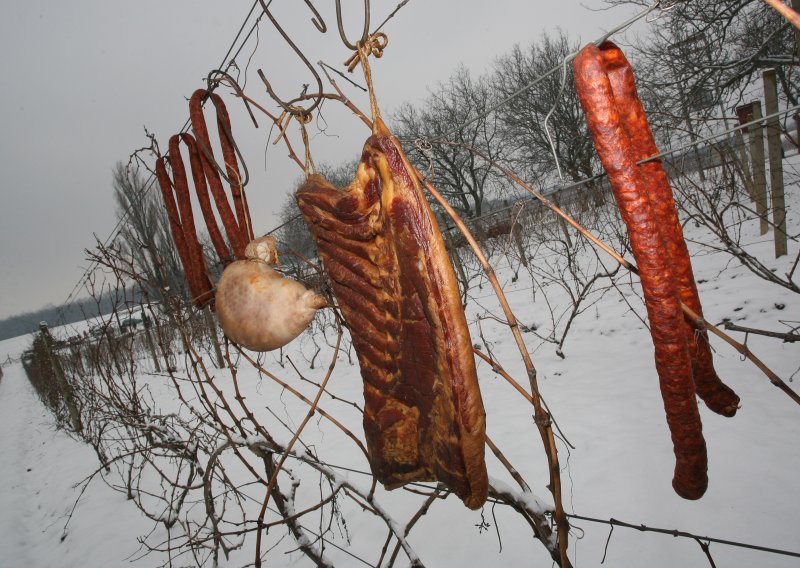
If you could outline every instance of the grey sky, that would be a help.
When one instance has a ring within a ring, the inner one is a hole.
[[[221,1],[201,0],[140,0],[134,4],[104,0],[85,0],[76,2],[5,2],[0,27],[0,51],[4,76],[1,111],[0,166],[2,173],[2,203],[0,210],[0,318],[63,302],[87,266],[84,249],[94,246],[93,232],[105,240],[116,222],[111,186],[111,171],[118,160],[126,161],[134,149],[147,145],[143,126],[155,134],[164,152],[169,136],[179,130],[188,116],[187,99],[222,58],[251,7],[252,0]],[[592,12],[578,1],[506,0],[411,0],[385,28],[390,42],[384,57],[373,65],[377,96],[386,115],[404,101],[419,102],[430,87],[452,74],[460,61],[477,74],[515,43],[528,44],[544,30],[565,29],[572,37],[588,41],[630,16],[631,8]],[[286,157],[284,147],[267,145],[269,127],[263,119],[257,131],[234,98],[222,92],[233,119],[233,130],[253,177],[247,191],[256,233],[273,228],[282,201],[301,173]],[[236,61],[243,70],[252,53],[245,91],[274,111],[274,107],[255,72],[260,67],[274,80],[278,93],[290,97],[312,79],[265,19],[256,45],[254,36]],[[349,55],[337,36],[332,0],[315,1],[330,30],[320,35],[309,22],[310,13],[300,0],[274,0],[274,12],[312,60],[338,65]],[[316,162],[349,160],[357,156],[368,131],[350,114],[330,105],[322,109],[327,127],[311,141]],[[343,1],[352,37],[360,27],[361,2]],[[398,0],[372,0],[373,23],[381,22]],[[368,109],[366,98],[354,90],[347,92],[362,109]]]

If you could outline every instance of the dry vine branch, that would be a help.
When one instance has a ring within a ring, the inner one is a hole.
[[[562,568],[572,566],[567,555],[569,526],[563,507],[561,495],[561,480],[557,449],[552,429],[552,418],[542,403],[538,388],[537,373],[526,347],[517,321],[493,269],[471,232],[461,218],[422,173],[415,169],[414,174],[444,210],[464,236],[480,263],[500,303],[524,363],[531,387],[531,397],[535,412],[535,422],[543,443],[548,461],[550,481],[549,486],[555,500],[555,520],[557,528],[559,553],[558,560]],[[328,77],[335,89],[343,99],[347,99],[332,79]],[[365,116],[359,111],[359,116]],[[370,121],[368,127],[372,126]]]
[[[438,142],[444,144],[456,144],[469,150],[488,162],[521,187],[536,197],[547,207],[571,225],[594,244],[614,258],[618,263],[633,273],[638,274],[638,270],[636,266],[625,259],[618,253],[608,246],[586,229],[560,208],[553,203],[509,169],[490,159],[474,148],[460,143]],[[800,406],[800,396],[790,387],[773,371],[744,345],[740,343],[718,328],[699,316],[685,304],[681,303],[681,307],[686,317],[700,330],[706,330],[714,334],[730,345],[739,353],[748,359],[760,370],[765,374],[772,384],[780,389]]]
[[[296,441],[309,421],[314,415],[320,399],[331,376],[335,367],[341,343],[342,333],[341,326],[337,326],[337,338],[336,343],[328,370],[304,419],[293,435],[271,476],[267,488],[262,507],[257,520],[259,529],[256,540],[256,557],[255,564],[256,568],[261,567],[261,541],[264,524],[264,517],[269,500],[271,492],[276,483],[278,474],[281,470]]]

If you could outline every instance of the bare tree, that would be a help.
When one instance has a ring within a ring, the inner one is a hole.
[[[449,198],[460,213],[467,217],[478,217],[483,213],[486,199],[503,191],[507,186],[502,178],[496,175],[484,160],[480,159],[466,148],[473,147],[494,160],[505,154],[508,147],[507,139],[501,136],[497,114],[489,112],[496,101],[492,85],[484,78],[473,78],[466,68],[460,67],[445,84],[440,84],[420,106],[405,104],[394,114],[396,130],[416,167],[427,175],[442,194]]]
[[[115,200],[117,204],[117,216],[121,223],[118,241],[119,245],[128,249],[136,260],[138,270],[145,276],[146,290],[150,297],[162,300],[162,290],[174,291],[186,291],[180,261],[171,236],[166,210],[157,191],[151,191],[150,182],[136,169],[118,161],[113,172],[113,187]]]
[[[638,68],[643,69],[638,75],[640,90],[645,90],[652,107],[661,111],[653,118],[665,126],[676,123],[686,124],[688,112],[699,113],[705,109],[715,113],[720,102],[731,108],[742,102],[764,69],[775,68],[784,98],[792,105],[797,104],[800,93],[798,74],[800,55],[796,53],[793,27],[764,2],[753,0],[700,1],[676,3],[673,10],[662,13],[659,24],[650,28],[647,35],[636,42]],[[611,4],[647,5],[645,0],[607,0]]]
[[[553,35],[544,34],[539,41],[524,48],[516,45],[509,54],[500,57],[495,64],[492,84],[502,98],[510,97],[524,86],[542,78],[538,83],[511,99],[499,111],[503,129],[503,135],[514,149],[515,169],[528,178],[551,184],[558,184],[556,163],[552,153],[557,153],[563,176],[572,181],[578,181],[592,176],[594,151],[585,123],[584,117],[573,84],[571,69],[564,65],[565,58],[579,47],[561,30]],[[550,72],[559,67],[561,72]],[[549,132],[545,127],[546,118]]]

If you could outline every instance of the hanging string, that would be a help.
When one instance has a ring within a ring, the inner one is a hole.
[[[366,50],[368,55],[372,55],[376,58],[381,58],[385,49],[388,44],[388,38],[384,32],[376,32],[369,36],[367,40],[343,63],[348,71],[352,73],[355,68],[358,64],[360,59],[360,52],[362,48]]]
[[[296,117],[300,127],[302,139],[305,150],[305,162],[304,171],[307,177],[316,173],[316,167],[313,160],[310,149],[310,144],[306,126],[312,119],[312,114],[306,114],[304,115],[300,115]]]
[[[356,55],[358,59],[352,65],[352,70],[349,66],[348,70],[352,71],[360,61],[369,95],[371,111],[373,120],[373,133],[383,123],[374,90],[372,79],[371,69],[368,60],[369,55],[373,55],[377,58],[381,57],[385,48],[388,43],[388,39],[384,33],[380,33],[372,35],[366,43],[359,45]]]

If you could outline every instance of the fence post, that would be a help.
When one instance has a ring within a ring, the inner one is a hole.
[[[760,222],[760,234],[763,235],[767,233],[769,227],[768,220],[768,212],[765,158],[763,129],[761,121],[743,129],[748,135],[752,177],[752,196]],[[741,124],[760,120],[763,116],[760,101],[754,101],[747,105],[737,108],[737,113]]]
[[[145,313],[142,307],[142,323],[146,340],[155,368],[156,372],[160,373],[161,369],[156,350],[154,341],[150,331],[150,317]]]
[[[770,168],[770,176],[772,217],[774,229],[775,253],[776,258],[788,254],[788,247],[786,227],[784,185],[782,162],[782,147],[780,139],[779,117],[775,116],[767,120],[767,145]],[[762,74],[765,96],[765,112],[767,116],[778,112],[777,83],[775,69],[766,69]]]
[[[75,400],[73,391],[71,386],[68,382],[59,361],[53,350],[52,338],[50,334],[46,323],[42,322],[40,325],[40,331],[52,372],[69,413],[71,423],[74,431],[77,433],[82,433],[82,423]]]
[[[522,264],[527,268],[529,266],[526,252],[523,241],[521,220],[524,208],[524,204],[520,202],[516,202],[510,213],[511,233],[518,250]]]

